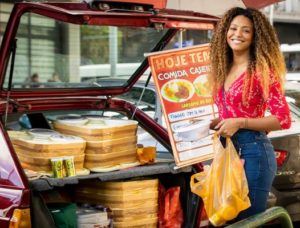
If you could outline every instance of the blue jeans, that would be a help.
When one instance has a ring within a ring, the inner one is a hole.
[[[272,145],[270,141],[267,137],[265,132],[263,132],[241,129],[231,137],[233,143],[237,151],[240,155],[240,158],[245,160],[244,166],[249,188],[249,196],[251,203],[251,207],[243,211],[238,215],[237,220],[243,219],[255,214],[265,211],[268,195],[271,189],[273,180],[277,169],[277,165],[274,150]],[[224,145],[225,139],[221,137],[221,141]]]

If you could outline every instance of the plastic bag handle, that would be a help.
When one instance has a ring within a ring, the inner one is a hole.
[[[213,150],[215,154],[216,152],[216,146],[220,141],[219,136],[216,131],[213,135]],[[226,136],[226,145],[224,149],[227,147],[229,146],[227,145],[233,144],[231,138],[232,137]]]
[[[190,185],[191,191],[201,197],[206,197],[202,194],[201,194],[199,190],[199,186],[203,186],[203,183],[199,182],[201,181],[195,182],[196,177],[200,176],[202,178],[206,178],[204,174],[202,173],[205,171],[201,171],[203,172],[197,173],[192,175],[190,181]]]

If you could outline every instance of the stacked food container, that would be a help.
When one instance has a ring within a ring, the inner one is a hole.
[[[81,117],[72,117],[58,118],[53,125],[55,130],[65,134],[75,135],[85,139],[87,142],[85,153],[85,162],[84,166],[90,170],[96,172],[104,168],[113,167],[122,164],[137,162],[136,150],[137,138],[136,131],[137,133],[137,122],[132,120],[119,120],[107,119],[102,117],[92,116],[85,116]],[[78,122],[75,121],[77,118]]]
[[[113,218],[113,227],[157,227],[158,217],[157,219],[158,209],[158,179],[139,179],[137,180],[119,181],[109,182],[91,181],[91,180],[83,182],[79,185],[75,192],[76,199],[78,202],[100,204],[110,208],[112,210]]]
[[[74,161],[76,173],[84,172],[84,159],[85,155],[86,141],[79,137],[68,135],[61,134],[53,130],[45,129],[40,129],[36,128],[28,131],[8,131],[15,150],[22,165],[24,169],[26,169],[42,173],[51,175],[53,170],[51,161],[57,158],[61,158],[62,159],[71,156]]]

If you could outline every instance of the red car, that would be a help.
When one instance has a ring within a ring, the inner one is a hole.
[[[33,151],[16,146],[14,142],[25,134],[43,129],[52,130],[55,118],[67,115],[76,118],[84,116],[113,116],[112,113],[118,113],[122,118],[137,121],[138,125],[150,134],[172,154],[168,135],[165,129],[143,111],[132,103],[115,97],[129,91],[140,78],[151,78],[145,53],[174,48],[183,45],[194,45],[208,42],[213,28],[218,18],[194,12],[163,9],[161,1],[108,1],[90,1],[78,3],[46,3],[29,2],[15,3],[11,12],[2,41],[0,52],[0,86],[1,90],[0,107],[1,122],[0,147],[0,227],[53,227],[53,220],[49,214],[45,200],[41,195],[65,188],[71,191],[83,180],[93,179],[103,181],[118,180],[146,176],[157,177],[166,189],[171,186],[181,186],[180,196],[184,215],[183,227],[196,227],[201,204],[198,197],[191,193],[189,187],[190,176],[196,171],[196,167],[190,167],[174,170],[174,161],[169,159],[146,166],[139,166],[129,169],[122,169],[111,172],[89,172],[89,174],[63,178],[56,178],[45,176],[30,177],[29,168],[43,167],[42,163],[32,166],[32,161],[41,161],[43,155],[33,156]],[[114,79],[114,83],[107,83],[108,79]]]

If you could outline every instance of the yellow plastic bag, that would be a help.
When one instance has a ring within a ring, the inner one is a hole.
[[[248,185],[243,165],[230,138],[226,138],[226,147],[224,148],[216,135],[213,138],[214,158],[210,167],[202,172],[192,175],[190,183],[192,192],[196,194],[202,198],[207,215],[211,223],[215,226],[220,226],[233,219],[242,211],[251,206],[248,194]]]

